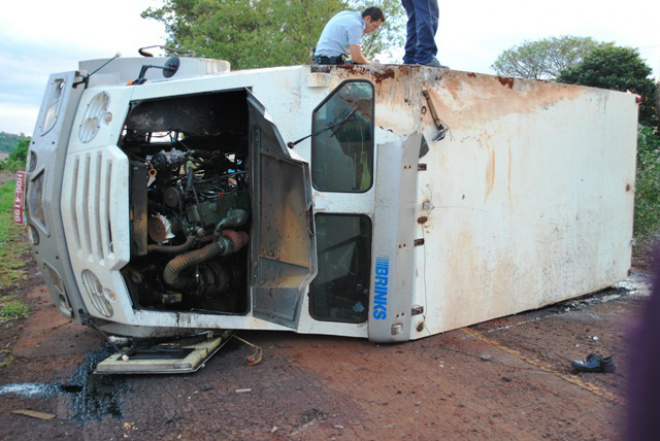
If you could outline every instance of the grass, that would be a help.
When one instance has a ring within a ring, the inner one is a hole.
[[[6,292],[10,289],[15,287],[25,279],[26,275],[25,268],[28,264],[29,246],[24,226],[13,224],[13,206],[15,181],[13,180],[0,187],[0,292]],[[3,295],[0,299],[0,322],[18,318],[26,317],[29,310],[27,306],[23,305],[13,297]]]
[[[9,350],[0,350],[0,370],[1,370],[11,365],[13,358]]]
[[[15,300],[14,296],[4,296],[0,298],[0,322],[16,319],[25,318],[29,315],[29,307],[16,300]]]

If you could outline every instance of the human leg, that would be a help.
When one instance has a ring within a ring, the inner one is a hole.
[[[428,64],[437,55],[437,47],[435,41],[435,35],[437,31],[439,18],[439,13],[438,0],[413,0],[416,30],[417,43],[414,63],[419,64]]]
[[[406,36],[405,53],[403,59],[404,64],[415,64],[416,60],[417,44],[417,30],[414,0],[402,0],[402,4],[406,13],[408,18],[406,30],[407,32]]]

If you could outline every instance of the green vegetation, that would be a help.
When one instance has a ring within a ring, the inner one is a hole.
[[[0,322],[14,319],[25,318],[29,315],[29,307],[23,304],[18,301],[12,296],[5,296],[0,298]]]
[[[13,206],[15,181],[11,181],[0,188],[0,292],[6,292],[6,290],[15,286],[25,277],[25,268],[28,262],[26,256],[29,256],[29,246],[25,232],[23,227],[13,223]],[[3,313],[4,306],[0,303],[0,317]]]
[[[30,140],[30,138],[28,137],[17,141],[16,147],[12,150],[8,157],[4,161],[0,161],[0,171],[7,170],[5,171],[15,172],[16,170],[25,169]]]
[[[597,48],[611,46],[611,43],[598,42],[589,37],[562,36],[549,38],[531,42],[527,41],[501,53],[491,67],[500,75],[533,79],[553,79],[557,77],[565,70],[582,62],[587,55]]]
[[[635,237],[638,242],[657,242],[660,229],[660,137],[655,134],[651,128],[642,126],[639,131],[638,142],[636,187],[635,202]]]
[[[560,82],[583,85],[638,94],[642,97],[639,118],[640,123],[653,127],[658,126],[658,118],[656,102],[657,88],[656,83],[649,77],[653,70],[640,58],[638,50],[626,47],[609,46],[597,48],[587,55],[582,62],[563,71],[556,80]]]
[[[160,8],[149,8],[142,13],[142,17],[156,20],[164,24],[168,36],[166,45],[175,49],[194,52],[195,56],[214,58],[229,61],[233,69],[309,64],[312,60],[312,51],[325,24],[336,13],[344,9],[362,10],[373,4],[365,0],[262,0],[258,1],[226,0],[165,0]],[[362,49],[367,57],[372,57],[390,46],[402,45],[405,32],[405,13],[398,0],[383,0],[377,5],[385,12],[386,22],[379,32],[365,36]]]
[[[13,134],[2,132],[0,132],[0,153],[9,153],[13,151],[18,145],[19,141],[25,140],[29,140],[29,137],[23,134]]]

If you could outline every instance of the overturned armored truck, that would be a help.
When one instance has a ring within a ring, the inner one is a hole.
[[[82,62],[77,71],[51,75],[32,140],[26,182],[27,219],[38,264],[60,313],[110,334],[138,337],[177,336],[208,330],[278,330],[368,338],[378,343],[416,339],[594,292],[625,278],[630,264],[634,195],[637,107],[635,95],[569,85],[492,76],[418,66],[299,66],[230,72],[226,62],[200,59],[121,58],[112,60]]]

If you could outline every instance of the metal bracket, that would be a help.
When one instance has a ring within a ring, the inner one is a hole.
[[[438,116],[435,108],[432,101],[428,90],[422,90],[422,93],[425,98],[432,117],[434,123],[439,133],[434,137],[433,136],[433,141],[439,141],[445,138],[448,129],[447,127]]]

